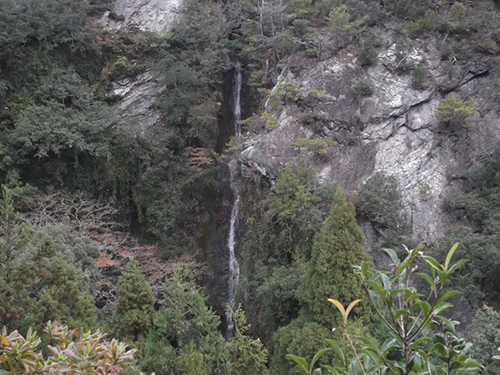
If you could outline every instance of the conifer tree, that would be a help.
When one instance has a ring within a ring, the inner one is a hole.
[[[319,233],[315,236],[311,258],[308,265],[308,269],[303,282],[298,291],[298,298],[312,314],[314,320],[328,327],[337,327],[341,323],[335,314],[332,314],[332,306],[328,301],[329,297],[336,299],[346,304],[364,294],[360,280],[353,271],[353,265],[359,264],[363,261],[367,261],[368,257],[363,248],[365,237],[355,221],[355,210],[353,204],[346,201],[343,189],[339,187],[336,192],[335,199],[330,214]],[[360,318],[368,318],[369,311],[362,305],[357,307],[354,312]]]
[[[197,286],[193,277],[187,268],[174,265],[171,279],[164,285],[164,297],[161,307],[154,320],[155,330],[151,331],[147,339],[144,360],[140,363],[144,372],[154,372],[158,375],[206,374],[206,368],[213,374],[229,374],[229,352],[225,341],[221,333],[217,329],[220,324],[220,318],[213,310],[206,305],[206,298],[204,294]]]
[[[150,287],[145,280],[138,263],[135,259],[131,259],[124,270],[118,281],[117,290],[117,304],[115,329],[120,338],[127,341],[139,342],[143,342],[153,322],[154,306],[155,299]]]
[[[229,352],[231,365],[231,374],[234,375],[244,374],[251,375],[260,375],[266,373],[267,354],[268,354],[267,350],[259,339],[254,339],[246,334],[249,327],[244,311],[240,305],[234,312],[234,324],[235,334],[233,338],[231,338],[227,344]]]

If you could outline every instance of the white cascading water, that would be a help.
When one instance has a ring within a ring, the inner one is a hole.
[[[241,97],[242,75],[239,64],[235,72],[233,79],[233,112],[234,120],[233,118],[234,124],[234,136],[239,137],[241,130],[240,124],[241,116],[241,107],[240,103]]]
[[[228,307],[227,314],[228,336],[232,336],[233,332],[232,324],[233,322],[233,312],[235,301],[237,288],[239,280],[240,268],[235,254],[237,221],[239,210],[239,205],[240,197],[236,185],[233,183],[234,179],[234,173],[237,161],[233,160],[229,165],[231,181],[231,187],[234,197],[234,201],[231,214],[228,240],[229,258],[229,269],[230,273],[228,289]],[[238,64],[233,79],[233,122],[234,136],[239,138],[240,132],[240,126],[239,122],[241,118],[240,95],[242,82],[242,73]]]

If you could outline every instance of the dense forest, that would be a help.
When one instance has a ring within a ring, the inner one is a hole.
[[[325,90],[307,89],[285,81],[284,73],[300,74],[327,60],[353,56],[360,73],[379,65],[383,31],[396,39],[394,75],[408,78],[413,91],[434,94],[433,122],[434,145],[451,142],[457,154],[471,147],[472,132],[491,123],[481,102],[496,110],[500,96],[500,3],[495,0],[185,0],[175,25],[163,34],[131,28],[111,31],[99,22],[103,14],[120,22],[111,0],[0,0],[0,328],[0,374],[193,374],[435,374],[499,374],[500,320],[500,151],[490,152],[447,172],[449,184],[438,205],[449,221],[439,238],[418,238],[413,231],[413,214],[405,203],[405,189],[398,178],[381,170],[366,176],[359,185],[320,177],[317,166],[334,165],[350,147],[362,147],[362,137],[353,132],[362,120],[341,124],[345,137],[329,137],[326,115],[318,106],[332,97],[325,82]],[[289,142],[297,157],[279,162],[279,168],[264,170],[241,156],[254,137],[279,131],[288,112],[297,118],[309,135]],[[415,42],[436,44],[440,62],[454,68],[477,60],[486,67],[473,76],[487,78],[475,97],[438,83],[424,63],[410,58]],[[152,126],[121,115],[119,87],[145,76],[158,87],[151,109],[159,118]],[[380,83],[365,77],[347,88],[349,105],[358,109],[373,99]],[[434,199],[431,185],[419,184],[419,200],[425,203]],[[467,327],[457,325],[468,310]]]

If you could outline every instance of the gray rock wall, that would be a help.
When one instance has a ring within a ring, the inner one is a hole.
[[[431,243],[438,239],[452,223],[442,207],[443,198],[457,183],[453,177],[456,172],[465,169],[493,152],[500,143],[499,115],[494,104],[483,94],[492,62],[482,57],[471,57],[462,63],[454,59],[443,62],[435,41],[418,43],[405,54],[407,71],[399,69],[401,56],[396,54],[396,46],[389,32],[385,37],[386,45],[379,48],[377,64],[366,68],[361,67],[353,51],[345,49],[334,57],[317,63],[312,67],[295,74],[285,68],[277,83],[291,83],[300,90],[298,103],[272,108],[268,102],[267,111],[277,117],[279,125],[276,129],[258,134],[249,134],[245,149],[240,156],[243,167],[254,166],[253,170],[263,174],[277,176],[286,163],[305,158],[311,159],[322,182],[340,182],[349,190],[354,190],[377,171],[396,177],[402,191],[404,210],[411,226],[413,240]],[[455,92],[464,98],[473,97],[476,102],[477,114],[468,127],[452,131],[437,123],[435,109],[449,92]],[[299,138],[333,139],[338,142],[327,155],[320,157],[308,148],[293,146]],[[412,88],[411,70],[419,64],[429,72],[429,86],[424,91]],[[374,93],[368,97],[354,97],[353,88],[361,79],[371,81]],[[313,105],[307,102],[309,90],[321,90],[326,94],[319,97]],[[306,113],[315,113],[316,121],[312,126],[303,122]]]
[[[105,13],[100,21],[105,27],[111,30],[119,30],[135,28],[144,31],[163,33],[169,30],[178,21],[181,8],[182,8],[184,0],[115,0],[113,6],[113,11]]]

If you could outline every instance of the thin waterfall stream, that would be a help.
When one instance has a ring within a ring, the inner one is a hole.
[[[237,164],[235,160],[229,162],[229,166],[231,181],[231,189],[233,193],[234,200],[231,212],[228,240],[229,260],[229,267],[230,275],[228,285],[228,304],[226,316],[228,329],[227,332],[228,338],[232,337],[234,331],[232,327],[233,321],[233,313],[237,289],[239,280],[240,268],[236,257],[235,250],[237,243],[236,234],[239,209],[240,196],[236,185],[234,182],[235,172]],[[240,101],[242,81],[242,72],[238,64],[233,77],[233,85],[232,89],[233,101],[233,129],[235,137],[239,137],[240,133],[241,107]]]

